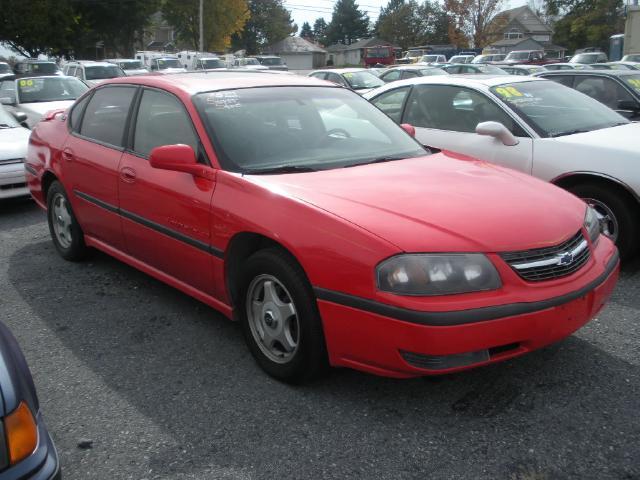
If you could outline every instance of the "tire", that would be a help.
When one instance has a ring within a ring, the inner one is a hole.
[[[47,216],[49,228],[52,240],[57,251],[65,260],[72,261],[78,261],[84,259],[88,250],[85,244],[82,230],[74,214],[66,193],[60,182],[54,181],[50,186],[47,193]]]
[[[609,231],[609,236],[615,241],[622,259],[630,259],[636,254],[638,243],[638,208],[637,204],[622,194],[617,189],[594,183],[583,183],[570,188],[569,191],[594,207],[600,216],[608,214],[613,216],[610,221],[605,221],[605,229]]]
[[[297,384],[317,378],[328,370],[328,361],[321,320],[313,292],[304,272],[297,262],[285,252],[276,248],[258,251],[247,259],[242,270],[238,309],[244,337],[250,351],[261,368],[271,376],[281,381],[293,384]]]

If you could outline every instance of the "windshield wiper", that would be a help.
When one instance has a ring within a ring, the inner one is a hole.
[[[379,157],[365,162],[347,165],[343,168],[349,168],[358,166],[371,164],[378,163],[382,163],[410,158],[410,156],[382,156],[384,157]]]
[[[550,134],[550,137],[554,138],[557,137],[570,135],[582,133],[587,133],[591,131],[590,129],[576,129],[574,130],[566,131],[562,132],[558,132]]]
[[[318,170],[308,166],[292,165],[283,165],[279,166],[264,168],[248,169],[244,169],[242,173],[245,174],[263,174],[292,173],[313,172]]]

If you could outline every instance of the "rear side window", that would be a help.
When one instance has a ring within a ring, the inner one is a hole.
[[[559,83],[568,87],[573,88],[574,75],[554,75],[552,76],[544,77],[555,82]]]
[[[147,156],[153,148],[164,145],[183,144],[190,145],[197,153],[198,149],[198,139],[193,129],[191,121],[181,102],[172,95],[154,90],[145,90],[141,99],[136,122],[133,146],[133,150],[140,155]]]
[[[128,114],[136,89],[135,87],[105,87],[96,91],[87,105],[80,130],[80,134],[96,141],[118,147],[123,147],[123,135]]]
[[[80,128],[80,121],[84,110],[91,96],[92,95],[88,95],[74,105],[70,115],[70,126],[73,131],[78,132]]]
[[[400,124],[404,104],[411,87],[403,87],[386,92],[373,99],[372,103],[391,118],[397,123]]]
[[[400,70],[392,70],[387,73],[385,73],[382,77],[383,81],[388,82],[396,81],[400,78],[401,72]]]

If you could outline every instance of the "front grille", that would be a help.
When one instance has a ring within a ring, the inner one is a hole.
[[[551,247],[515,252],[507,252],[500,255],[521,278],[530,281],[541,281],[559,278],[570,275],[578,270],[586,263],[590,256],[590,251],[588,243],[580,230],[576,235],[564,243]]]
[[[24,158],[14,158],[12,159],[8,159],[0,160],[0,165],[18,164],[24,162]]]

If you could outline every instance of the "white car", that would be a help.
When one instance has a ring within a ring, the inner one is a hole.
[[[0,61],[0,79],[4,77],[10,76],[14,74],[10,67],[8,63]]]
[[[29,195],[29,190],[26,184],[24,166],[24,159],[26,155],[30,134],[30,130],[21,126],[16,118],[6,110],[0,106],[0,199]]]
[[[269,68],[261,64],[257,58],[249,57],[243,58],[236,58],[233,62],[233,68],[238,68],[254,70],[268,70]]]
[[[63,68],[63,74],[69,76],[74,76],[90,86],[94,86],[108,79],[126,76],[125,72],[117,65],[107,62],[83,61],[74,61],[66,64]]]
[[[11,77],[0,80],[0,102],[9,112],[26,114],[27,118],[26,123],[31,128],[49,111],[59,109],[65,109],[72,105],[75,100],[88,90],[88,86],[76,78],[63,76],[40,76],[36,77],[22,77],[18,79]]]
[[[560,84],[533,77],[513,76],[443,76],[421,77],[388,84],[363,96],[399,123],[414,125],[416,139],[425,146],[459,153],[525,172],[560,186],[582,198],[598,211],[603,232],[615,240],[623,257],[631,257],[639,245],[640,155],[640,123],[633,123],[599,102],[579,92]]]
[[[384,85],[384,81],[372,73],[368,69],[362,68],[339,68],[335,69],[328,69],[312,71],[308,76],[332,82],[350,89],[361,95],[362,95],[380,86]]]
[[[140,60],[132,59],[107,59],[106,62],[111,63],[116,65],[122,69],[126,76],[132,76],[148,74],[149,70],[143,66]]]

